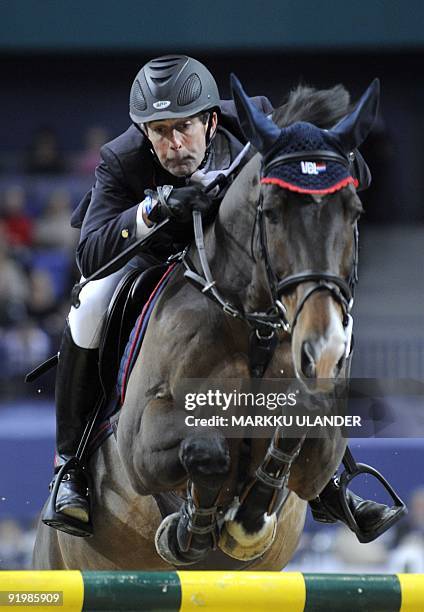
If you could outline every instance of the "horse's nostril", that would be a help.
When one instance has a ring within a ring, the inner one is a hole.
[[[306,341],[302,343],[301,360],[301,365],[302,371],[305,377],[310,378],[314,378],[316,375],[316,371],[315,356],[313,348],[310,342]]]

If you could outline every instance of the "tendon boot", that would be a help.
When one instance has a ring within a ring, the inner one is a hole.
[[[73,340],[68,325],[64,333],[60,350],[56,381],[56,400],[57,452],[55,476],[51,485],[51,494],[42,518],[45,524],[70,534],[84,537],[92,535],[90,504],[90,477],[86,466],[75,456],[89,418],[102,394],[102,390],[98,368],[98,350],[78,347]]]
[[[348,489],[342,491],[337,476],[333,476],[319,496],[313,500],[309,502],[313,518],[317,521],[325,523],[334,523],[340,521],[347,525],[356,535],[360,543],[371,542],[387,530],[406,513],[406,508],[402,506],[390,506],[369,500],[365,500]]]

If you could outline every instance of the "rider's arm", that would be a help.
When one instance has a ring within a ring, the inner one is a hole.
[[[149,215],[152,209],[157,203],[150,194],[138,205],[136,220],[136,234],[138,239],[139,239],[147,235],[150,230],[154,225],[153,221],[149,220]]]
[[[101,153],[102,160],[96,170],[96,182],[91,193],[91,199],[82,225],[80,242],[77,249],[77,260],[82,274],[86,277],[92,274],[129,246],[136,241],[136,217],[139,203],[134,204],[135,197],[127,187],[124,174],[117,156],[108,147],[103,147]]]

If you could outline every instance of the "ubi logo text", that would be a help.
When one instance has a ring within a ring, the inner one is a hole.
[[[320,172],[325,171],[325,164],[315,163],[317,162],[305,161],[301,161],[300,163],[301,167],[301,171],[303,174],[314,175],[318,175]]]

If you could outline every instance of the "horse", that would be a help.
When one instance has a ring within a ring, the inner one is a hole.
[[[296,379],[310,397],[330,394],[335,382],[348,376],[349,313],[356,274],[357,222],[363,208],[356,192],[357,183],[349,171],[352,153],[368,135],[377,112],[379,90],[375,80],[349,113],[349,93],[341,86],[321,91],[300,85],[270,119],[254,108],[238,80],[232,76],[232,90],[241,130],[256,150],[231,184],[212,223],[203,231],[199,215],[194,214],[198,251],[192,243],[174,270],[150,318],[143,343],[142,357],[137,359],[129,379],[116,434],[108,439],[91,458],[91,472],[94,476],[92,505],[94,536],[81,539],[39,524],[33,558],[34,568],[103,570],[238,569],[281,570],[293,556],[303,528],[308,501],[318,496],[339,465],[347,446],[339,428],[328,429],[323,437],[308,437],[307,431],[294,438],[285,437],[284,427],[277,427],[270,439],[227,438],[217,426],[189,428],[175,409],[176,390],[182,380],[248,380],[257,375],[273,379]],[[334,174],[331,189],[302,189],[286,180],[291,171],[302,169],[301,181],[313,181],[324,166]],[[261,361],[255,358],[263,347],[267,357]]]

